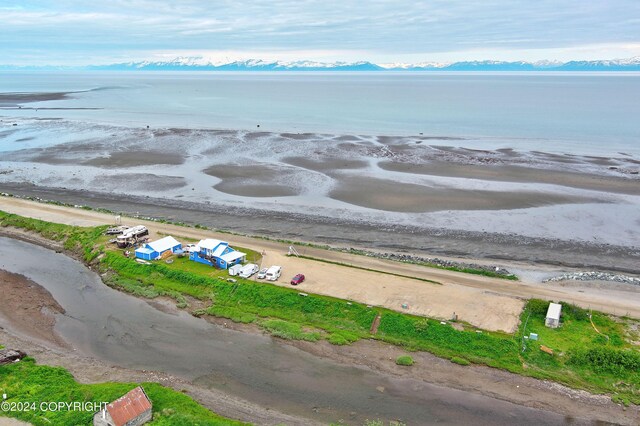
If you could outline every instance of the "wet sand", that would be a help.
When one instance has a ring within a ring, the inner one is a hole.
[[[0,107],[8,106],[11,107],[17,107],[22,104],[27,103],[38,102],[67,99],[69,95],[69,92],[54,92],[32,93],[23,93],[19,92],[9,93],[0,93]]]
[[[431,162],[427,164],[416,164],[384,161],[377,164],[381,169],[405,173],[458,178],[464,178],[508,182],[535,183],[549,184],[591,190],[636,195],[640,195],[640,181],[608,176],[553,170],[537,169],[528,167],[503,165],[495,166],[485,166],[439,162]]]
[[[84,162],[83,164],[100,167],[111,168],[126,168],[147,165],[177,165],[185,163],[185,158],[178,154],[153,151],[125,151],[123,152],[112,152],[106,157],[98,157]]]
[[[356,160],[341,158],[326,158],[315,160],[303,157],[289,157],[282,159],[285,163],[306,169],[321,172],[332,172],[338,170],[345,170],[364,169],[370,164],[363,160]]]
[[[599,200],[582,197],[557,195],[539,192],[520,192],[469,190],[441,187],[432,187],[369,177],[343,175],[338,179],[339,185],[328,194],[331,198],[351,204],[379,210],[399,212],[411,212],[420,213],[447,210],[504,210],[528,208],[560,204],[593,203]]]
[[[186,186],[186,182],[183,177],[175,176],[161,176],[153,174],[143,173],[123,173],[115,175],[100,175],[95,178],[89,183],[89,187],[99,190],[101,189],[107,191],[115,189],[120,192],[127,191],[155,191],[159,192],[169,190],[182,188]]]
[[[295,174],[289,169],[284,169],[267,165],[258,164],[234,165],[221,164],[207,167],[203,172],[208,175],[221,179],[221,182],[213,186],[217,190],[225,193],[247,197],[281,197],[299,195],[300,191],[292,183],[287,184],[287,181],[291,182]]]
[[[64,313],[64,309],[55,301],[49,292],[33,281],[22,275],[9,272],[1,269],[4,265],[0,264],[0,310],[0,319],[4,323],[10,323],[13,328],[36,339],[62,347],[66,347],[64,340],[54,331],[55,319],[55,314]]]

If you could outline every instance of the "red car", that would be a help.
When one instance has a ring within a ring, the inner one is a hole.
[[[305,276],[302,274],[296,274],[292,279],[290,283],[292,284],[290,285],[297,285],[301,283],[305,280]]]

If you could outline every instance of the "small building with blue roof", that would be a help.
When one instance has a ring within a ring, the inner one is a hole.
[[[141,259],[151,261],[162,257],[166,252],[176,253],[181,252],[182,245],[173,236],[168,236],[161,239],[151,242],[145,244],[141,247],[135,250],[135,257]]]
[[[239,263],[243,263],[246,259],[246,254],[236,250],[230,246],[227,242],[215,239],[204,239],[199,242],[190,253],[190,260],[211,266],[214,266],[223,269],[227,269],[231,266]]]

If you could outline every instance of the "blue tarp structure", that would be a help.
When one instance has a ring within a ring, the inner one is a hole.
[[[150,261],[156,259],[159,255],[159,253],[147,247],[142,247],[135,250],[135,257],[141,259]]]

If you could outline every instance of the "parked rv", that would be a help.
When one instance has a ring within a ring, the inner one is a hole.
[[[125,248],[137,242],[140,238],[149,234],[148,230],[144,225],[139,225],[131,228],[126,229],[122,234],[117,236],[116,241],[118,248]]]
[[[119,235],[123,233],[125,231],[129,229],[129,227],[128,226],[120,225],[122,226],[118,226],[107,229],[105,232],[106,235]]]
[[[248,278],[255,274],[259,269],[258,265],[254,264],[248,264],[243,267],[239,273],[239,276],[243,278]]]
[[[241,264],[237,264],[228,268],[229,274],[229,275],[234,276],[238,275],[243,268],[243,265]]]
[[[281,266],[272,266],[267,270],[266,275],[266,279],[270,281],[276,281],[281,275],[282,270]]]

